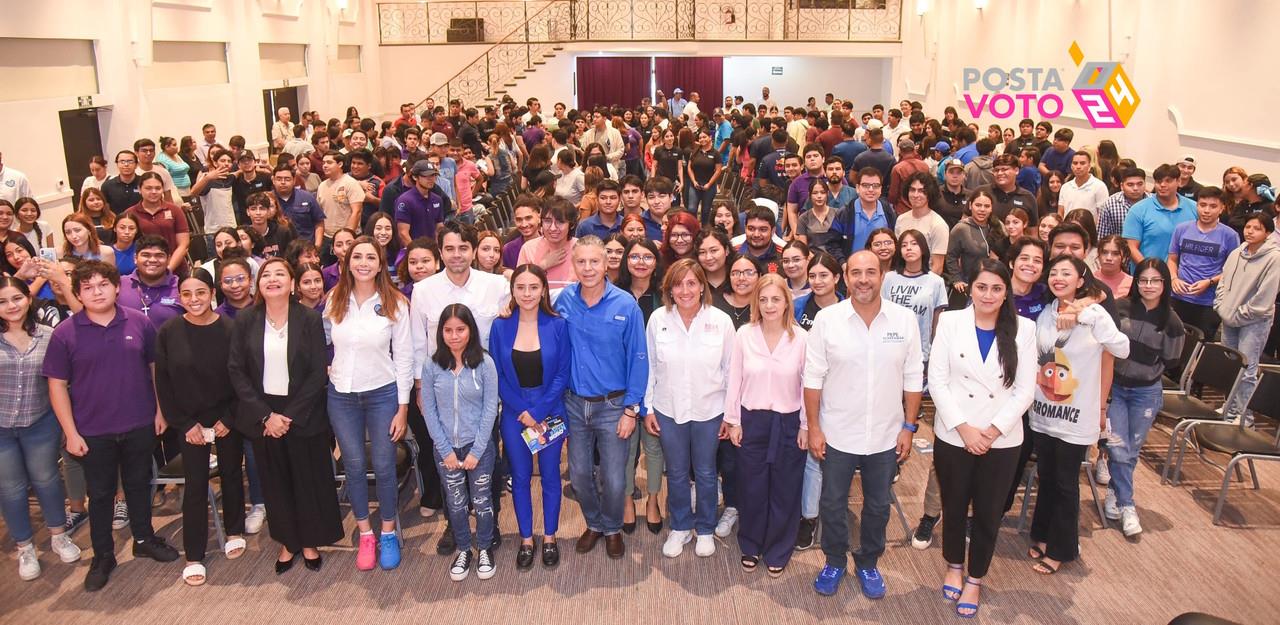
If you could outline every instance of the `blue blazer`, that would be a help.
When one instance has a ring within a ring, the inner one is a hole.
[[[519,321],[518,312],[506,318],[497,318],[492,323],[489,340],[489,351],[497,367],[502,413],[513,418],[527,410],[537,422],[542,422],[549,416],[565,414],[563,396],[570,378],[571,352],[567,322],[562,318],[538,311],[538,330],[542,363],[543,377],[538,399],[531,403],[525,398],[525,391],[521,388],[511,356],[518,331]]]

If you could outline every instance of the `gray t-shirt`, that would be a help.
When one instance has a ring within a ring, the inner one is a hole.
[[[939,275],[929,272],[909,278],[896,271],[890,271],[885,275],[882,287],[882,297],[910,309],[916,314],[919,325],[923,358],[926,363],[929,357],[934,319],[937,311],[945,309],[948,302],[945,283]]]

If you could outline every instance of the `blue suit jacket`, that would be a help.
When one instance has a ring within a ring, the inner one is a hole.
[[[497,367],[502,413],[514,418],[526,410],[531,414],[535,421],[542,422],[549,416],[565,414],[563,398],[570,376],[571,354],[570,341],[567,322],[562,318],[550,315],[540,311],[538,317],[538,330],[543,373],[542,383],[538,399],[532,403],[528,402],[521,388],[511,356],[518,331],[519,313],[514,313],[509,317],[495,319],[490,330],[489,351]]]

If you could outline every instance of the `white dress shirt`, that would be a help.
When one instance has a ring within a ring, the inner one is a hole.
[[[652,312],[646,332],[649,360],[649,373],[644,402],[650,412],[659,412],[679,423],[708,421],[724,413],[729,366],[735,332],[732,320],[726,313],[712,306],[703,306],[696,314],[687,329],[677,308],[663,306]]]
[[[281,396],[288,396],[290,379],[288,360],[288,323],[279,329],[274,329],[264,315],[264,326],[263,393],[268,395]]]
[[[1064,215],[1074,209],[1081,208],[1089,210],[1097,221],[1100,207],[1109,199],[1109,193],[1105,183],[1091,175],[1083,185],[1077,184],[1076,179],[1072,177],[1062,185],[1059,194],[1059,205]]]
[[[480,344],[487,347],[490,328],[493,321],[507,305],[510,298],[509,285],[503,275],[471,270],[467,280],[462,286],[455,285],[445,270],[418,282],[413,287],[411,301],[411,314],[414,361],[413,368],[415,379],[420,379],[423,367],[435,350],[437,343],[437,323],[444,308],[450,304],[459,303],[467,306],[474,317],[480,333]]]
[[[823,391],[819,414],[819,423],[828,445],[844,453],[859,455],[870,455],[894,449],[904,421],[903,392],[921,392],[924,371],[917,319],[913,311],[881,298],[881,308],[869,327],[854,311],[851,300],[845,300],[820,311],[808,333],[803,387]]]
[[[1032,402],[1038,369],[1035,323],[1023,317],[1017,317],[1017,363],[1015,379],[1009,387],[1005,387],[998,343],[993,341],[986,358],[982,358],[978,343],[974,310],[970,307],[961,310],[942,313],[939,319],[929,363],[930,393],[936,408],[934,431],[938,439],[957,447],[964,447],[964,443],[956,428],[965,422],[982,432],[993,424],[1002,434],[992,444],[993,448],[1017,447],[1023,444],[1023,430],[1021,418]]]
[[[381,298],[375,294],[360,305],[353,293],[349,298],[345,315],[341,322],[335,322],[330,316],[333,306],[331,300],[326,306],[326,312],[323,319],[327,342],[333,345],[334,353],[330,368],[330,379],[336,391],[343,393],[354,393],[375,390],[395,381],[400,404],[408,404],[412,393],[414,374],[412,324],[408,303],[401,299],[394,322],[387,316]]]

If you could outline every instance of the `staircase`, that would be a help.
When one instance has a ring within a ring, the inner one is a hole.
[[[424,107],[427,98],[439,103],[457,99],[469,105],[496,104],[525,78],[537,71],[564,49],[563,42],[571,39],[571,0],[555,0],[535,12],[417,104],[417,108]]]

